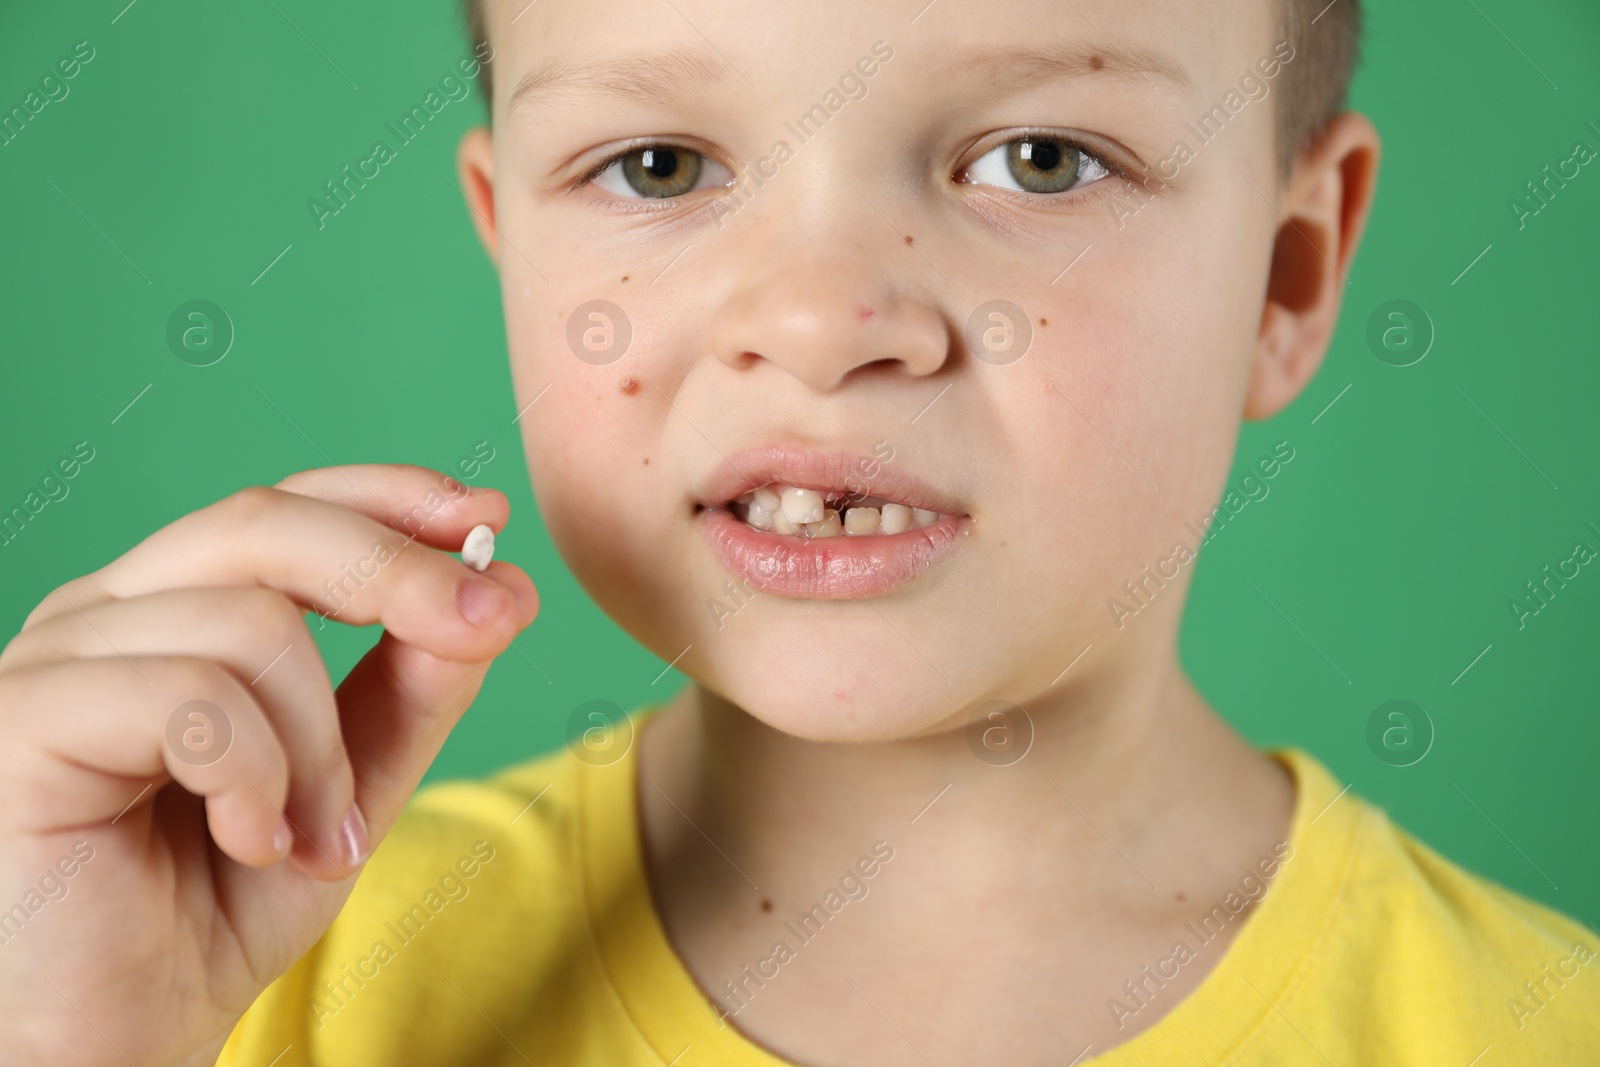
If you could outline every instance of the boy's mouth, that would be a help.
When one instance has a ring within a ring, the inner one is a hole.
[[[705,482],[693,507],[712,549],[723,564],[763,591],[782,596],[811,599],[850,599],[881,595],[913,579],[947,555],[972,521],[956,500],[919,481],[889,460],[838,453],[812,453],[776,446],[733,453]]]
[[[890,535],[928,527],[948,517],[932,510],[914,507],[885,498],[865,494],[858,490],[814,489],[774,482],[743,494],[725,505],[732,514],[756,530],[787,536],[822,538],[838,536]]]

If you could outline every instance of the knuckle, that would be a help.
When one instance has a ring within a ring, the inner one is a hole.
[[[282,494],[280,490],[262,485],[251,485],[238,490],[223,499],[219,504],[238,519],[246,522],[259,517],[278,505]]]

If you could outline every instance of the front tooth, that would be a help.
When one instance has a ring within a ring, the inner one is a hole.
[[[939,513],[923,509],[918,508],[914,510],[915,522],[918,528],[926,527],[935,523],[939,517]]]
[[[754,490],[753,502],[769,513],[776,511],[781,507],[781,496],[770,487],[764,486]]]
[[[843,518],[843,524],[846,533],[851,535],[872,534],[876,532],[880,519],[880,512],[878,508],[864,507],[852,507],[845,512]]]
[[[896,534],[904,532],[912,527],[913,516],[912,509],[903,505],[891,502],[884,505],[881,511],[881,523],[883,534]]]
[[[754,492],[747,492],[740,495],[734,501],[741,504],[750,504],[754,499]]]
[[[785,511],[781,509],[769,513],[773,531],[783,535],[794,535],[800,532],[801,527],[789,519]]]
[[[749,505],[746,522],[753,528],[764,531],[769,531],[773,529],[775,516],[773,512],[762,507],[757,503],[753,502]]]
[[[806,524],[807,533],[813,538],[823,538],[837,536],[844,532],[838,511],[831,509],[826,509],[821,520],[813,523]]]
[[[781,510],[791,522],[798,524],[807,524],[820,522],[824,519],[825,504],[822,494],[816,491],[792,486],[785,486],[781,492]]]

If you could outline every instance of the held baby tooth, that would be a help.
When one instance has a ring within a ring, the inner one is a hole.
[[[478,524],[469,531],[460,553],[462,561],[477,571],[483,572],[492,560],[494,549],[494,535],[491,527],[485,524]]]

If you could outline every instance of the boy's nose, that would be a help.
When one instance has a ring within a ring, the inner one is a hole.
[[[903,250],[911,262],[898,270],[886,263],[883,250],[849,240],[821,250],[814,239],[808,250],[786,249],[787,254],[776,258],[771,247],[761,259],[740,259],[742,280],[716,314],[711,339],[716,357],[736,369],[746,369],[763,360],[775,364],[818,393],[839,388],[854,371],[871,364],[915,378],[936,373],[950,356],[953,335],[937,305],[906,288],[907,277],[927,269],[910,249]]]

